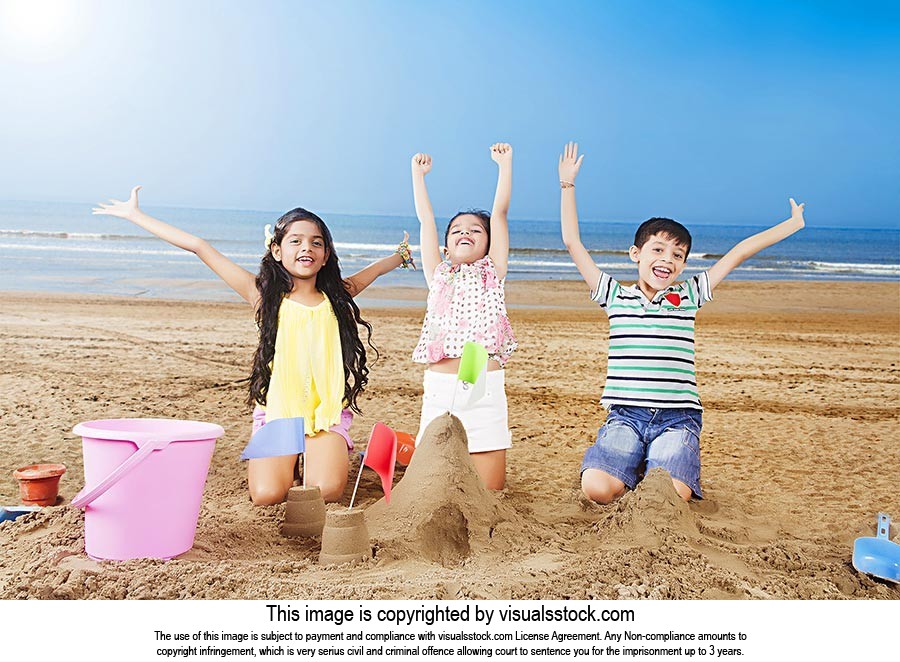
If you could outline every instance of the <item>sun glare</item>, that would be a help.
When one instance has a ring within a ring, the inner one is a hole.
[[[0,49],[12,56],[31,61],[45,61],[61,56],[75,40],[78,24],[78,13],[79,3],[74,0],[0,0]]]

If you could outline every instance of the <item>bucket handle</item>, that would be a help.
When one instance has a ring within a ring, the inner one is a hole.
[[[154,451],[163,449],[171,443],[171,439],[161,440],[149,440],[139,447],[137,451],[130,456],[103,480],[90,490],[87,485],[74,497],[69,506],[76,508],[83,508],[100,496],[123,478]]]

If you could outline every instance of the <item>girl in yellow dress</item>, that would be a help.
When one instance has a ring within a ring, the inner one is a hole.
[[[248,402],[254,409],[253,437],[241,457],[248,460],[249,493],[254,504],[267,505],[283,501],[292,484],[299,451],[306,450],[305,484],[319,487],[326,502],[339,500],[345,488],[349,468],[348,451],[354,448],[348,432],[354,411],[358,413],[357,399],[367,383],[366,349],[359,336],[358,325],[366,327],[370,342],[372,327],[360,317],[360,311],[353,299],[378,277],[398,267],[413,265],[405,238],[393,255],[380,259],[349,278],[342,278],[330,231],[320,217],[302,208],[292,209],[277,220],[272,234],[266,225],[266,250],[256,276],[220,253],[206,241],[148,215],[138,208],[138,187],[133,188],[129,200],[97,205],[92,212],[124,218],[175,246],[194,253],[228,285],[255,309],[260,340],[253,361]],[[296,428],[283,424],[303,419],[305,440],[289,433]],[[277,421],[268,431],[279,429],[280,434],[258,434],[262,427]]]

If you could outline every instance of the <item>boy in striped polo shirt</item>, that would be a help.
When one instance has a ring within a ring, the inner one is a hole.
[[[577,154],[577,144],[569,143],[559,161],[562,235],[565,245],[582,276],[591,288],[591,297],[609,314],[610,330],[607,376],[601,402],[608,410],[607,419],[583,459],[581,486],[586,497],[606,505],[636,486],[644,472],[658,466],[668,471],[678,494],[687,501],[694,495],[701,499],[699,440],[702,423],[702,408],[696,385],[694,365],[694,323],[698,309],[712,298],[712,290],[735,268],[761,250],[782,240],[804,227],[803,208],[791,199],[791,218],[740,242],[708,270],[677,284],[691,248],[691,235],[683,225],[667,218],[651,218],[638,228],[628,256],[638,265],[638,283],[625,287],[598,268],[579,238],[574,183],[584,157]]]

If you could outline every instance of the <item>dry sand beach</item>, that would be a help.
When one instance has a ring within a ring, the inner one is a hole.
[[[652,475],[615,505],[599,507],[578,498],[580,458],[604,416],[598,402],[604,376],[607,320],[577,282],[512,282],[507,286],[510,316],[520,342],[506,372],[514,448],[508,454],[508,487],[495,497],[467,487],[475,500],[468,529],[456,519],[453,554],[402,543],[387,522],[391,510],[379,503],[369,526],[376,557],[357,566],[320,567],[317,542],[284,539],[278,532],[285,506],[255,507],[249,503],[245,466],[237,459],[251,428],[243,402],[256,331],[246,305],[11,293],[1,293],[0,448],[0,503],[17,503],[14,468],[36,462],[62,462],[70,468],[61,483],[62,505],[0,526],[0,598],[239,598],[243,599],[484,598],[780,598],[900,598],[899,588],[858,574],[849,563],[854,538],[873,535],[875,513],[885,510],[900,520],[900,283],[725,282],[697,319],[697,369],[705,411],[701,444],[705,501],[679,502],[665,474]],[[70,432],[77,422],[112,417],[175,417],[218,422],[227,430],[213,456],[193,550],[172,561],[94,562],[83,553],[83,513],[64,506],[83,485],[81,441]],[[373,323],[380,353],[352,431],[360,449],[376,419],[407,432],[417,427],[422,374],[409,358],[424,312],[417,307],[374,307],[399,300],[423,301],[424,289],[368,291],[362,314]],[[443,522],[424,511],[441,508],[440,476],[425,466],[408,473],[430,477],[426,484],[397,486],[398,502],[437,531]],[[381,497],[379,477],[364,472],[358,500],[368,507]]]

